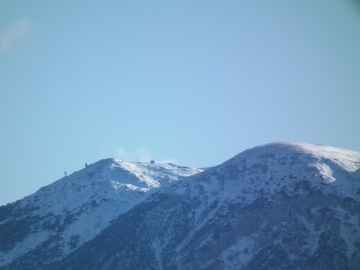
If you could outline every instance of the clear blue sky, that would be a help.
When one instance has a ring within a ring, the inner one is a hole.
[[[1,0],[0,6],[0,205],[18,200],[63,177],[65,171],[69,174],[83,168],[85,164],[111,157],[133,161],[168,161],[183,165],[202,167],[217,165],[251,147],[277,141],[300,141],[323,144],[360,151],[360,7],[353,1],[326,0],[280,1],[185,1],[39,1]]]

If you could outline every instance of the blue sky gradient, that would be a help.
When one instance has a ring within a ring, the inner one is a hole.
[[[0,4],[0,201],[0,205],[15,201],[62,177],[65,171],[69,174],[99,159],[111,157],[132,161],[147,161],[152,160],[196,167],[205,167],[219,164],[248,148],[277,141],[300,141],[323,144],[360,151],[360,9],[354,1],[323,0],[317,1],[137,1],[24,1],[2,0]]]

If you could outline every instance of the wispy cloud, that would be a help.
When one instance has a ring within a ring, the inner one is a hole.
[[[177,159],[173,158],[168,159],[160,160],[159,163],[170,163],[177,164]]]
[[[119,159],[129,161],[133,161],[148,162],[153,159],[154,159],[154,157],[146,147],[142,146],[135,151],[131,152],[127,151],[122,148],[117,148],[116,151],[116,158]],[[171,159],[166,159],[156,161],[159,163],[177,163],[177,160],[174,158],[169,158]]]
[[[30,29],[31,20],[27,16],[19,21],[12,24],[7,27],[1,35],[0,40],[0,54],[3,53],[7,52],[10,47],[17,42],[23,38],[27,35]]]
[[[129,152],[123,149],[124,148],[119,148],[116,150],[117,154],[117,158],[120,159],[130,161],[135,161],[148,162],[153,158],[151,153],[144,147],[141,147],[136,150],[137,151],[131,152]]]

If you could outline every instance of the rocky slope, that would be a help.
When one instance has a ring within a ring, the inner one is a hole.
[[[133,205],[117,215],[114,219],[90,240],[81,242],[73,251],[55,256],[57,250],[45,249],[56,260],[44,262],[45,250],[35,247],[7,263],[1,269],[360,269],[360,153],[326,146],[303,143],[275,143],[249,149],[220,165],[153,190],[143,201],[137,201]],[[69,226],[64,220],[69,215],[63,215],[60,224],[65,231]],[[9,234],[8,245],[13,243],[14,235]],[[21,230],[13,230],[14,234],[21,234]],[[14,247],[20,245],[21,241],[15,241]],[[57,237],[64,237],[61,229]],[[94,224],[86,224],[89,229]],[[13,216],[6,213],[2,216]],[[77,239],[77,233],[72,236]]]

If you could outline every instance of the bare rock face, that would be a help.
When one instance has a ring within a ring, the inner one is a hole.
[[[222,164],[185,178],[159,189],[145,199],[128,210],[116,216],[100,233],[65,256],[46,264],[39,259],[46,254],[32,250],[34,256],[23,256],[5,265],[1,269],[265,269],[360,269],[360,153],[326,146],[302,143],[276,143],[250,149]],[[60,230],[58,238],[64,237]]]

